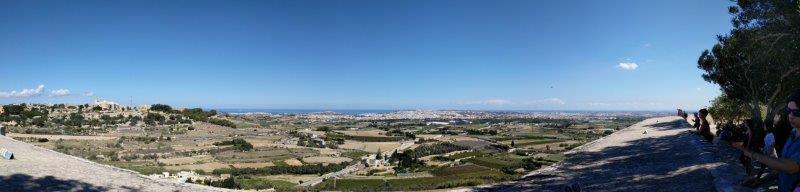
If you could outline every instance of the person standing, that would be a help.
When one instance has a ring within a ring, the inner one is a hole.
[[[696,132],[699,133],[700,133],[700,119],[698,115],[699,114],[695,112],[694,114],[693,112],[693,127],[694,127]]]
[[[712,134],[710,129],[710,125],[707,119],[708,113],[709,113],[707,109],[704,108],[699,111],[700,119],[700,126],[699,130],[701,134],[708,142],[712,142],[713,140],[713,134]]]

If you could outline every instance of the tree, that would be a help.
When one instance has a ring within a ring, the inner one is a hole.
[[[234,123],[226,119],[211,118],[207,120],[209,121],[207,122],[217,125],[224,126],[234,128],[238,127]]]
[[[23,105],[15,105],[11,104],[13,105],[6,105],[2,106],[3,108],[4,114],[9,115],[19,115],[23,113],[25,109],[25,106]]]
[[[328,126],[320,126],[322,127],[318,127],[317,126],[316,131],[328,132],[331,131],[331,128]]]
[[[800,0],[739,0],[736,5],[729,8],[732,18],[733,28],[729,34],[717,36],[718,42],[711,50],[704,50],[698,60],[698,67],[706,72],[702,76],[706,81],[718,84],[722,92],[727,96],[745,103],[753,123],[753,127],[761,128],[765,119],[771,119],[785,107],[785,98],[793,91],[800,88],[800,23]],[[754,129],[757,138],[762,138],[763,129]],[[754,141],[751,148],[761,141]],[[762,105],[765,109],[762,113]]]
[[[164,124],[165,118],[165,117],[157,113],[149,113],[145,116],[144,120],[147,125],[154,126],[158,124]]]
[[[235,139],[228,141],[224,141],[212,143],[216,146],[232,145],[234,149],[236,149],[244,151],[249,151],[253,149],[253,145],[245,140],[240,138],[235,138]]]
[[[713,117],[717,124],[730,123],[738,122],[750,117],[750,112],[747,107],[747,103],[737,99],[729,97],[725,93],[715,98],[711,103],[711,105],[708,109],[710,113],[714,115]]]
[[[69,119],[67,122],[68,125],[80,127],[81,126],[84,124],[84,116],[78,113],[72,113],[69,115]]]
[[[164,104],[153,104],[150,108],[150,110],[157,111],[167,112],[172,112],[172,107],[168,105]]]

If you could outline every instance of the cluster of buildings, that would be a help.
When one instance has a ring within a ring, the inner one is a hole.
[[[136,116],[142,117],[146,114],[150,112],[150,105],[144,105],[137,107],[130,107],[108,100],[94,99],[92,103],[78,105],[74,104],[25,104],[24,106],[26,111],[41,110],[47,110],[47,116],[37,116],[24,119],[26,122],[30,122],[34,119],[41,118],[46,118],[50,119],[57,118],[69,118],[72,113],[80,113],[84,118],[91,119],[99,119],[105,115],[112,117],[125,116],[123,117]],[[23,123],[16,120],[12,120],[7,122],[0,122],[0,125],[13,126]],[[4,107],[0,107],[0,114],[5,112]],[[13,116],[20,116],[18,115],[10,115]]]
[[[174,174],[170,174],[170,172],[164,172],[160,174],[152,174],[148,176],[155,179],[163,179],[175,181],[183,183],[188,180],[195,181],[204,181],[223,180],[231,177],[231,174],[222,174],[218,177],[212,176],[200,175],[193,171],[181,171]]]
[[[392,154],[383,155],[382,153],[382,157],[378,159],[376,154],[372,154],[361,158],[362,163],[368,167],[375,168],[380,168],[388,164],[388,157]]]

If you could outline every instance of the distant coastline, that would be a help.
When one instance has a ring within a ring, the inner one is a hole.
[[[217,109],[217,111],[225,113],[259,113],[282,114],[304,114],[322,112],[335,112],[337,113],[354,115],[372,113],[387,113],[394,112],[402,110],[394,110],[376,109],[368,110],[362,109]]]
[[[421,110],[446,111],[462,111],[485,112],[494,112],[501,113],[505,112],[512,113],[551,113],[555,112],[576,113],[594,113],[601,112],[606,113],[629,112],[672,112],[672,110],[485,110],[463,109],[269,109],[247,108],[223,108],[215,110],[225,113],[259,113],[282,114],[305,114],[323,112],[332,112],[351,115],[368,114],[380,114],[400,111]]]

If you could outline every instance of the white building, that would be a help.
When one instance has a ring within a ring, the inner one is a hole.
[[[210,176],[204,176],[200,175],[193,171],[181,171],[177,173],[173,175],[172,175],[168,172],[164,172],[161,174],[154,174],[150,175],[151,178],[160,179],[168,179],[177,181],[181,182],[185,182],[190,179],[193,181],[204,180],[212,180],[216,179]]]
[[[432,125],[448,125],[451,123],[447,122],[429,122],[425,124],[429,126]]]
[[[121,110],[125,107],[115,102],[114,102],[106,100],[101,100],[95,99],[93,106],[98,106],[102,108],[102,110],[106,110],[117,111]]]

